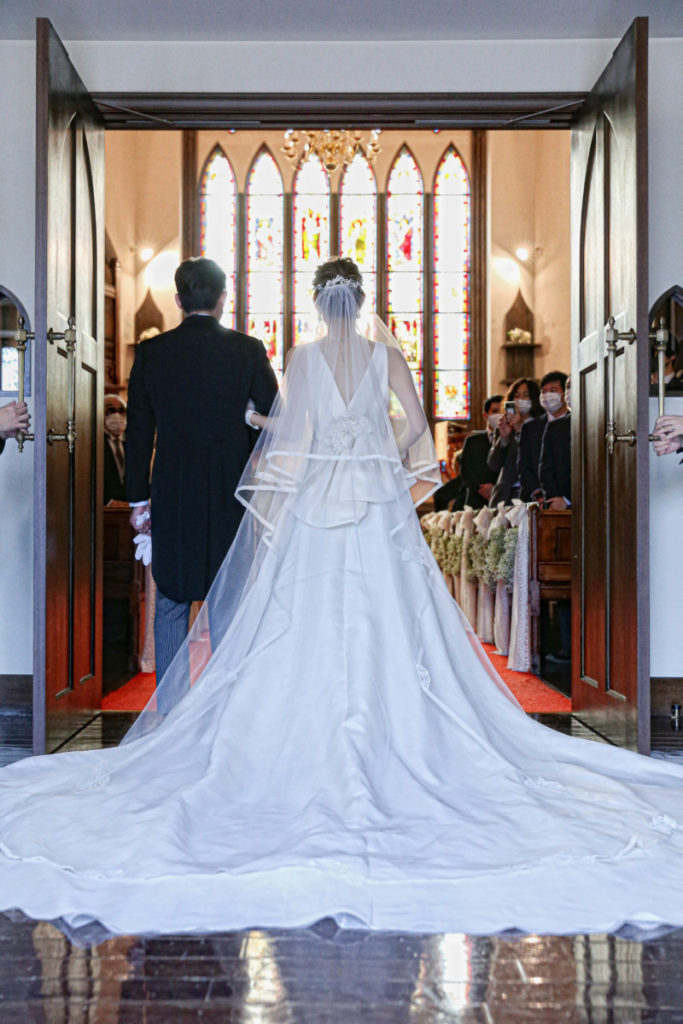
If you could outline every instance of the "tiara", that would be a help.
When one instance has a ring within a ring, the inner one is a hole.
[[[337,275],[337,276],[327,281],[323,285],[316,289],[316,291],[332,288],[336,288],[344,286],[352,288],[355,292],[362,292],[362,285],[355,279],[345,277],[342,275]]]

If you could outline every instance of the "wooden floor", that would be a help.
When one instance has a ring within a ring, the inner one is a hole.
[[[239,1024],[450,1024],[454,1022],[494,1024],[683,1024],[683,929],[654,937],[589,935],[571,937],[503,936],[482,938],[456,934],[422,936],[343,930],[327,919],[308,929],[238,932],[197,937],[172,936],[157,938],[126,936],[86,944],[49,923],[0,917],[0,1024]],[[96,716],[63,747],[72,750],[117,744],[135,716],[113,713]],[[27,752],[23,741],[30,743],[30,717],[0,714],[0,757],[10,760]],[[601,741],[572,715],[536,716],[555,729]],[[660,734],[674,749],[682,739],[663,721]]]

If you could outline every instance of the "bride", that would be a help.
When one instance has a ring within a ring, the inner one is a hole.
[[[351,260],[334,260],[318,268],[313,294],[326,331],[319,340],[295,348],[275,402],[237,491],[246,510],[240,530],[190,636],[121,747],[27,759],[0,772],[0,909],[18,908],[34,918],[62,918],[73,927],[97,920],[113,932],[180,932],[307,925],[325,916],[374,929],[492,933],[508,928],[557,933],[616,930],[623,922],[683,924],[683,771],[678,767],[550,731],[526,716],[493,670],[448,590],[421,535],[413,504],[440,483],[433,446],[408,367],[391,335],[379,324],[361,332],[362,281]]]

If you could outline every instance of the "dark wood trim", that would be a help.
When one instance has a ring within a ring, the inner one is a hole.
[[[329,233],[330,255],[333,258],[340,254],[340,240],[341,236],[340,217],[340,197],[338,189],[332,189],[330,182],[330,216]]]
[[[199,253],[199,229],[197,183],[197,132],[193,130],[182,130],[182,169],[181,198],[182,208],[181,212],[182,234],[181,244],[183,261]]]
[[[463,129],[566,129],[572,125],[586,95],[576,92],[504,93],[345,93],[174,93],[99,92],[93,96],[109,129],[185,129],[189,128],[246,129],[327,128],[344,127],[407,130],[418,128]]]
[[[34,395],[43,397],[47,392],[47,289],[48,194],[49,74],[49,58],[51,26],[47,18],[38,18],[36,28],[36,182],[35,237],[35,333],[34,356]],[[46,505],[46,402],[36,400],[34,410],[34,484],[33,567],[33,754],[45,753],[46,737],[46,606],[47,524],[44,512]]]
[[[638,711],[637,716],[638,750],[646,754],[650,752],[650,578],[649,507],[649,385],[650,363],[649,323],[648,138],[648,56],[649,22],[647,16],[634,19],[636,60],[636,117],[638,128],[636,139],[636,158],[638,189],[636,250],[637,254],[637,385],[639,389],[637,433],[639,440],[637,447],[637,534],[636,541],[638,553],[637,586],[637,610],[638,632],[641,639],[638,645]]]
[[[386,323],[387,319],[387,278],[386,259],[387,247],[386,230],[381,230],[386,224],[386,190],[377,193],[377,244],[376,303],[378,316]]]
[[[285,192],[283,196],[283,230],[284,234],[283,245],[283,360],[293,346],[293,234],[293,193]],[[285,283],[289,281],[289,287]]]
[[[434,332],[433,328],[434,310],[434,246],[433,229],[434,225],[433,208],[434,192],[423,191],[423,228],[423,356],[422,360],[423,372],[423,404],[431,432],[433,433],[435,420],[434,357]]]
[[[246,194],[237,190],[236,195],[236,218],[235,233],[236,237],[235,268],[235,282],[236,286],[235,303],[235,326],[238,331],[248,332],[247,316],[246,285],[247,247]]]
[[[470,332],[470,393],[471,411],[470,426],[474,429],[484,428],[483,413],[483,404],[487,394],[488,368],[487,337],[487,269],[488,263],[487,240],[487,135],[485,131],[475,129],[472,133],[472,155],[470,172],[471,204]]]

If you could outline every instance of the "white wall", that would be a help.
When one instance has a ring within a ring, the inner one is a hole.
[[[24,306],[33,326],[34,310],[34,170],[35,79],[33,45],[23,43],[0,43],[0,64],[3,69],[3,84],[0,93],[0,122],[7,134],[3,158],[0,162],[0,285],[8,288]],[[0,674],[30,674],[32,670],[32,506],[33,450],[29,441],[20,455],[14,441],[8,441],[0,462]],[[32,412],[33,399],[26,399]]]
[[[613,40],[497,41],[482,42],[356,43],[214,43],[138,43],[66,42],[69,51],[89,89],[128,91],[366,91],[381,92],[585,90],[592,85],[615,47]],[[33,318],[34,142],[34,44],[3,39],[0,44],[3,87],[0,93],[0,120],[6,145],[0,167],[0,281],[21,298]],[[683,281],[683,204],[681,200],[683,157],[683,39],[652,41],[650,51],[650,200],[651,294],[653,298],[675,281]],[[0,673],[31,672],[31,454],[8,451],[0,459],[0,496],[3,522],[0,539]],[[653,565],[653,577],[660,588],[667,588],[666,565]]]
[[[649,283],[650,305],[674,284],[683,285],[683,110],[680,99],[683,94],[683,39],[653,41],[650,49],[649,156],[649,248],[650,270]],[[651,591],[651,675],[661,677],[683,677],[683,657],[680,640],[681,620],[681,581],[683,577],[683,550],[680,543],[683,523],[683,468],[675,456],[657,457],[652,454],[650,483]],[[683,401],[667,399],[667,408],[683,414]],[[656,401],[651,399],[651,423],[656,416]],[[674,410],[674,403],[682,407]]]

